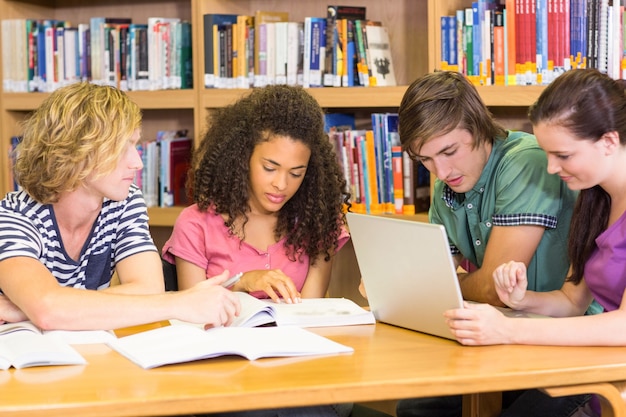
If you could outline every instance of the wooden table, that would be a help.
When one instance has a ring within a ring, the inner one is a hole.
[[[464,347],[455,342],[382,324],[315,329],[318,333],[355,348],[355,353],[321,357],[275,358],[250,361],[236,357],[224,357],[148,370],[143,370],[104,345],[85,345],[76,347],[87,359],[89,365],[45,367],[0,371],[0,416],[145,416],[186,414],[256,408],[308,405],[341,402],[376,401],[412,397],[496,392],[506,390],[530,388],[544,388],[553,395],[593,392],[603,395],[603,416],[626,416],[626,405],[620,395],[626,388],[626,348],[592,347],[578,348],[519,346]],[[480,396],[472,396],[474,406],[480,403]]]

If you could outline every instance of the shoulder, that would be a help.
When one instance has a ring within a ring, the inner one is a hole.
[[[535,136],[524,132],[510,132],[508,137],[504,140],[494,144],[494,152],[499,170],[512,174],[518,170],[536,169],[547,175],[546,169],[547,167],[547,158],[544,152],[538,144]]]
[[[206,210],[201,210],[196,203],[183,209],[176,220],[176,224],[191,223],[199,222],[212,224],[215,223],[223,223],[223,220],[219,214],[211,207]]]
[[[0,216],[7,218],[13,218],[22,223],[32,223],[45,222],[50,216],[49,206],[41,204],[34,200],[30,195],[23,191],[15,191],[13,192],[9,192],[0,202]]]

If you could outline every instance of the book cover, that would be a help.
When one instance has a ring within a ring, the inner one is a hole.
[[[496,11],[494,15],[493,40],[493,69],[494,67],[493,73],[494,85],[506,85],[506,73],[505,66],[506,62],[505,49],[505,38],[504,15],[502,11]]]
[[[401,145],[399,136],[398,127],[399,120],[397,113],[385,113],[383,116],[383,131],[384,135],[383,146],[383,174],[385,195],[384,202],[389,203],[389,207],[386,211],[392,212],[390,211],[391,206],[396,200],[394,193],[395,188],[394,184],[393,157],[393,149]]]
[[[381,202],[379,198],[378,173],[381,167],[377,163],[375,147],[375,139],[373,130],[365,130],[365,155],[367,174],[367,179],[369,182],[369,193],[371,198],[369,207],[375,211],[377,210]]]
[[[185,185],[187,173],[190,165],[192,149],[193,147],[192,140],[186,136],[187,132],[183,131],[160,131],[156,141],[160,147],[159,202],[161,207],[168,207],[187,204]]]
[[[366,22],[363,20],[354,20],[355,28],[356,47],[357,57],[357,69],[359,84],[362,86],[369,86],[371,72],[369,69],[367,55],[367,48],[365,42],[365,26]]]
[[[505,58],[505,72],[506,76],[505,81],[506,85],[516,85],[516,77],[517,37],[516,17],[515,8],[515,0],[506,0],[504,12],[505,38],[504,36]]]
[[[275,63],[274,80],[275,84],[287,84],[287,72],[288,50],[288,21],[276,22],[274,25],[274,37],[275,35],[274,52]]]
[[[345,45],[341,41],[341,27],[337,27],[341,19],[353,20],[366,20],[366,7],[360,6],[328,5],[326,17],[326,52],[324,68],[323,81],[324,86],[341,86],[342,77],[348,73],[344,71],[344,65],[343,61],[347,44],[347,39]],[[339,61],[341,66],[337,68]],[[335,79],[339,76],[339,80]]]
[[[261,87],[269,83],[273,83],[274,77],[273,78],[275,62],[273,48],[275,40],[273,25],[270,29],[267,24],[278,22],[287,22],[289,19],[289,13],[284,11],[279,11],[257,10],[254,16],[254,27],[255,33],[260,35],[255,37],[255,50],[260,52],[255,55],[254,66],[255,80],[254,87]],[[266,43],[265,54],[267,73],[263,75],[261,69],[262,49],[260,44],[262,35]],[[260,25],[265,25],[263,35],[259,34]]]
[[[366,28],[368,51],[369,69],[370,67],[377,86],[395,86],[396,82],[392,55],[388,32],[386,26],[379,26],[367,23]]]
[[[68,365],[84,365],[87,361],[69,344],[98,343],[108,342],[116,339],[113,333],[105,331],[42,331],[29,321],[10,323],[0,325],[0,370],[6,370],[12,367],[19,369],[37,366]]]
[[[182,21],[179,26],[181,31],[180,40],[180,89],[193,89],[193,65],[192,42],[192,30],[191,23],[187,21]]]
[[[311,41],[309,51],[310,58],[309,61],[309,87],[323,87],[324,63],[326,52],[326,19],[322,18],[311,18],[310,23],[310,39]]]
[[[286,80],[287,84],[293,86],[298,85],[302,85],[303,59],[303,36],[303,28],[304,24],[300,22],[291,21],[287,23],[287,45]]]
[[[282,357],[352,353],[353,349],[299,327],[291,326],[246,328],[244,327],[223,327],[206,330],[190,325],[171,325],[119,338],[111,342],[109,346],[142,368],[149,369],[165,365],[192,361],[228,355],[238,355],[250,360],[254,360],[265,357]]]
[[[349,299],[343,298],[318,298],[304,299],[299,303],[288,304],[284,303],[276,303],[269,299],[258,299],[246,292],[236,292],[241,304],[241,313],[230,326],[237,327],[254,327],[272,324],[279,326],[321,327],[372,324],[376,323],[374,316],[370,311],[364,309]]]
[[[393,184],[394,208],[396,214],[403,214],[404,195],[403,190],[403,163],[402,150],[401,146],[392,146],[392,162]]]
[[[215,88],[215,78],[219,75],[215,73],[214,57],[215,53],[214,48],[215,43],[214,34],[214,25],[222,25],[228,23],[232,24],[237,22],[237,14],[220,14],[212,13],[203,15],[204,45],[204,80],[205,88]]]
[[[354,130],[356,125],[356,119],[354,113],[324,113],[324,129],[327,134],[332,127],[342,130]]]
[[[465,69],[465,74],[469,77],[476,75],[474,72],[473,37],[473,13],[471,8],[465,8],[464,31],[465,56],[466,59],[464,67]]]
[[[90,17],[90,32],[91,64],[91,68],[92,82],[97,83],[104,84],[106,80],[105,68],[107,56],[105,52],[105,27],[113,27],[119,24],[132,24],[132,18],[124,17]]]

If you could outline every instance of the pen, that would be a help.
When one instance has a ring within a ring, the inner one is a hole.
[[[231,277],[220,285],[224,286],[223,287],[227,288],[235,284],[239,281],[243,274],[243,272],[239,272]]]

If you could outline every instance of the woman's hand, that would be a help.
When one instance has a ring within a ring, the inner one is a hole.
[[[257,270],[245,272],[238,283],[233,286],[231,290],[238,291],[251,292],[260,291],[265,292],[273,301],[278,303],[282,301],[288,303],[299,303],[301,300],[301,295],[294,285],[293,280],[278,269],[272,270]]]
[[[513,309],[519,310],[522,309],[528,283],[525,264],[521,262],[511,261],[501,265],[494,270],[493,275],[496,291],[501,301]]]
[[[512,320],[504,316],[504,314],[491,305],[485,304],[470,303],[464,302],[465,308],[449,310],[445,312],[446,322],[457,341],[464,345],[482,345],[505,344],[512,342],[509,336],[510,332],[509,325]]]

